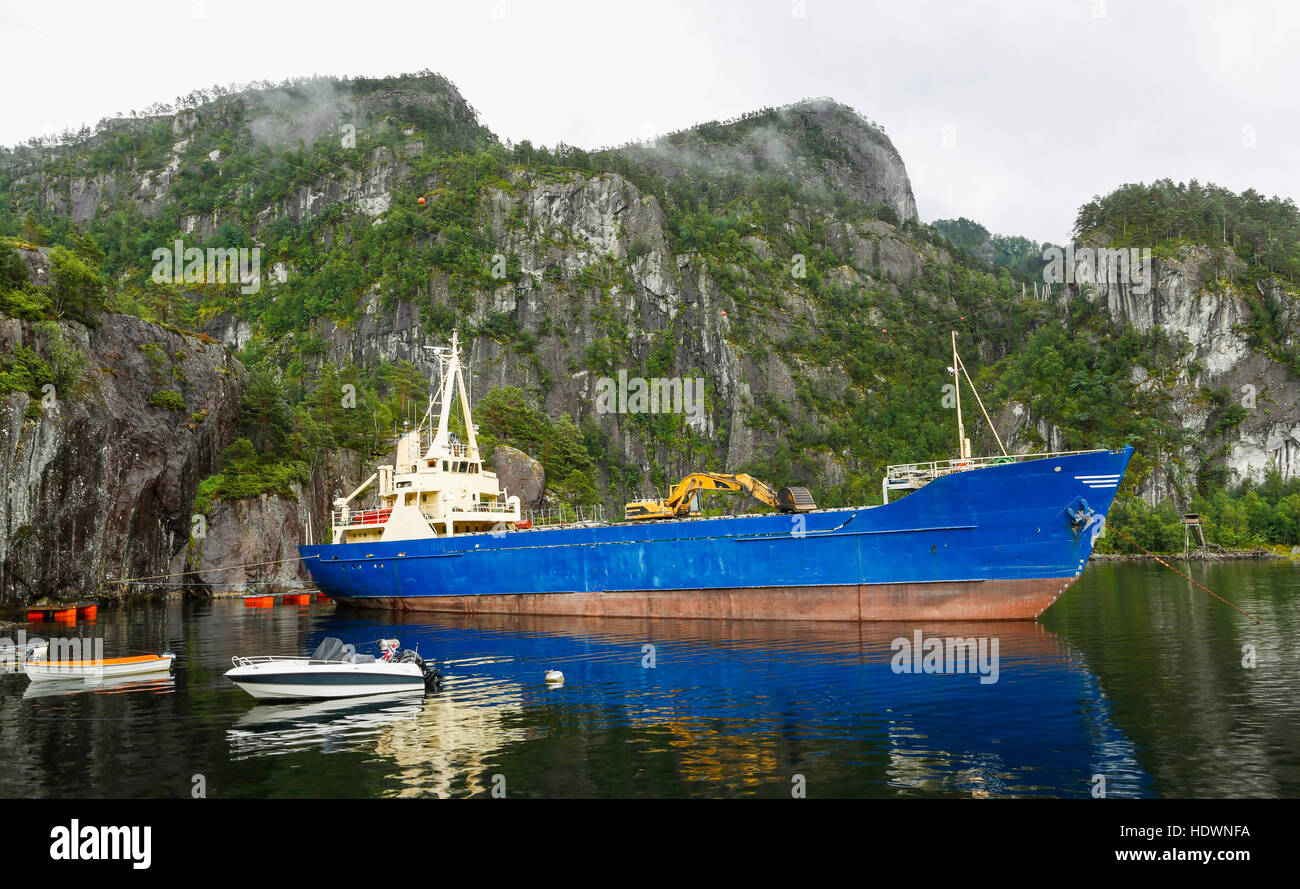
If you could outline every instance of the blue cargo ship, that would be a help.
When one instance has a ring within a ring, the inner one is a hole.
[[[1047,609],[1082,573],[1133,453],[1131,449],[971,458],[889,467],[882,485],[886,502],[891,490],[911,490],[907,496],[881,505],[800,512],[611,523],[583,513],[525,517],[518,497],[501,490],[496,476],[482,465],[456,340],[441,354],[442,383],[419,428],[400,437],[394,464],[384,464],[351,495],[336,501],[330,543],[298,548],[320,590],[346,603],[379,608],[444,612],[739,619],[909,621],[1033,619]],[[374,486],[379,504],[373,509],[352,510],[351,502]],[[459,403],[465,441],[450,430],[451,411]]]

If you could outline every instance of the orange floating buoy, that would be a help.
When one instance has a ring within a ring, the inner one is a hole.
[[[95,621],[97,618],[97,605],[89,605],[79,608],[78,610],[81,617],[88,621]]]
[[[75,607],[62,610],[54,612],[53,618],[57,622],[75,623],[77,619],[77,610]]]
[[[27,622],[40,622],[45,620],[45,612],[41,611],[29,611],[27,614]]]
[[[245,607],[260,608],[272,607],[274,603],[274,596],[260,595],[258,596],[248,596],[244,597],[244,603]]]

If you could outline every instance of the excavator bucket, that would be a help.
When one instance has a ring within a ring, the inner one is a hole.
[[[808,489],[803,487],[783,487],[778,491],[776,507],[782,512],[808,512],[817,509],[816,505]]]

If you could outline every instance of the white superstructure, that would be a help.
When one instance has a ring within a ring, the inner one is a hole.
[[[496,474],[483,468],[460,358],[458,336],[454,332],[449,348],[437,350],[442,381],[417,428],[399,437],[394,465],[383,464],[349,496],[335,500],[332,524],[332,543],[406,540],[514,528],[521,519],[521,500],[501,489]],[[379,508],[363,510],[352,509],[349,504],[376,484]],[[459,402],[465,442],[450,428],[454,403]]]

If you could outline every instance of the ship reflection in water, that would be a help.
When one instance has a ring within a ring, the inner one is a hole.
[[[314,625],[306,648],[327,634],[351,639],[394,634],[436,660],[447,678],[444,690],[434,695],[254,707],[226,730],[232,761],[288,754],[365,752],[383,777],[383,793],[397,796],[638,796],[920,796],[1089,796],[1101,775],[1109,797],[1146,795],[1150,785],[1129,742],[1111,721],[1108,703],[1082,656],[1036,622],[914,625],[601,619],[546,616],[383,616],[346,611]],[[899,655],[900,641],[961,640],[983,645],[961,672],[927,672],[920,653]],[[564,685],[547,687],[543,675],[552,668],[564,672]],[[899,672],[900,661],[920,670]]]

